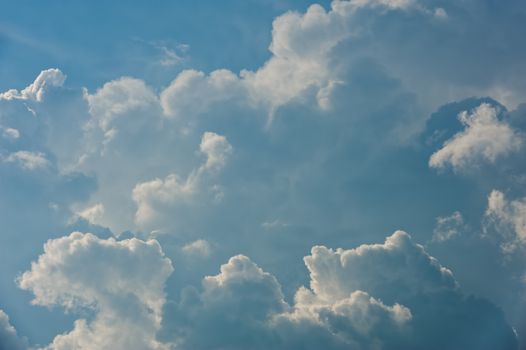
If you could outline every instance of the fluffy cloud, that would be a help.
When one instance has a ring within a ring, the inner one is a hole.
[[[515,200],[508,200],[502,192],[493,189],[488,198],[488,204],[485,216],[486,217],[485,228],[487,230],[494,228],[503,241],[501,245],[502,249],[506,252],[510,252],[526,244],[526,197]]]
[[[437,260],[427,254],[422,246],[413,243],[409,235],[401,231],[397,231],[391,236],[387,238],[384,244],[364,245],[352,250],[341,250],[333,251],[322,246],[313,248],[311,255],[305,258],[305,262],[310,271],[311,281],[311,287],[320,298],[331,299],[344,297],[356,290],[366,291],[383,300],[392,302],[416,294],[425,294],[456,289],[456,283],[450,271],[439,264]]]
[[[4,99],[5,100],[27,100],[41,102],[47,90],[51,87],[60,87],[64,84],[66,77],[59,69],[53,68],[55,69],[48,69],[41,72],[32,84],[20,91],[12,89],[0,94],[0,100]]]
[[[443,267],[419,245],[413,242],[408,234],[398,231],[386,239],[384,244],[363,245],[351,250],[330,250],[324,247],[314,247],[310,256],[304,258],[310,273],[310,289],[303,287],[298,290],[292,306],[286,303],[279,282],[245,256],[235,256],[222,266],[219,275],[205,277],[201,291],[191,288],[185,290],[180,302],[171,306],[165,313],[165,332],[170,330],[171,340],[184,349],[266,349],[316,349],[322,346],[327,349],[343,349],[351,347],[358,349],[447,348],[514,349],[516,345],[515,335],[496,308],[487,302],[462,296],[450,271]],[[441,329],[440,335],[435,331]]]
[[[204,168],[211,171],[216,171],[220,170],[225,166],[227,159],[232,152],[232,147],[224,136],[211,132],[205,132],[202,137],[200,146],[200,150],[202,153],[207,155],[207,159],[205,165],[204,163]]]
[[[182,180],[175,174],[170,174],[164,179],[157,179],[137,184],[134,188],[132,196],[137,205],[137,210],[135,216],[136,223],[143,227],[149,227],[153,229],[159,229],[159,227],[152,227],[159,218],[158,211],[162,211],[179,203],[189,203],[197,195],[202,193],[202,188],[208,181],[210,177],[222,169],[225,165],[227,159],[232,152],[232,147],[224,136],[219,135],[212,132],[205,132],[202,137],[200,145],[200,151],[207,156],[206,161],[199,167],[191,171],[186,180]],[[212,199],[220,200],[222,193],[217,186],[211,185]]]
[[[208,257],[211,253],[212,248],[210,244],[210,243],[205,240],[201,239],[197,239],[199,240],[194,241],[183,246],[182,249],[183,253],[189,255],[189,256]]]
[[[141,80],[128,77],[123,77],[107,83],[93,94],[90,94],[85,90],[85,97],[89,104],[89,111],[102,130],[110,135],[115,123],[115,119],[121,117],[126,119],[119,124],[126,123],[130,123],[130,118],[124,118],[131,112],[142,111],[146,111],[158,104],[158,99],[154,92]]]
[[[277,109],[297,99],[312,95],[316,97],[318,106],[327,109],[330,105],[330,97],[335,86],[342,83],[340,76],[342,72],[335,63],[334,49],[344,40],[359,33],[352,25],[353,16],[360,8],[371,7],[379,7],[386,10],[405,9],[412,7],[414,1],[406,0],[380,1],[334,1],[329,11],[316,4],[309,7],[305,13],[289,12],[278,17],[273,21],[272,40],[269,49],[272,55],[261,67],[254,71],[242,70],[239,75],[224,69],[214,71],[207,75],[202,72],[191,70],[183,71],[161,94],[161,103],[166,116],[178,118],[189,118],[208,111],[215,104],[229,102],[254,108],[261,108],[266,111],[271,121]]]
[[[20,136],[20,132],[16,129],[15,128],[3,127],[0,126],[0,130],[2,134],[3,137],[9,140],[15,140],[19,138]]]
[[[523,137],[509,125],[498,118],[499,111],[498,108],[484,103],[469,113],[465,111],[459,114],[458,118],[465,128],[463,131],[458,133],[444,143],[443,147],[432,155],[429,161],[430,167],[437,168],[444,168],[449,165],[456,170],[463,170],[470,167],[475,167],[479,166],[481,162],[487,162],[494,163],[498,157],[505,156],[515,151],[519,150],[523,142]]]
[[[26,340],[18,336],[16,331],[14,327],[10,324],[8,315],[2,310],[0,310],[0,349],[11,350],[24,350],[28,349],[28,345]]]
[[[158,243],[154,240],[146,241],[135,239],[117,241],[113,239],[100,239],[93,235],[76,232],[68,236],[48,241],[44,247],[44,253],[32,264],[31,269],[22,274],[18,280],[20,287],[31,291],[35,296],[32,304],[45,306],[60,305],[73,312],[83,309],[93,310],[95,314],[94,320],[79,319],[71,332],[56,336],[49,348],[54,350],[69,349],[160,349],[164,348],[154,339],[161,321],[161,311],[165,301],[164,286],[166,280],[173,270],[170,260],[165,257]]]
[[[88,223],[96,225],[100,219],[104,214],[105,210],[103,205],[100,203],[98,203],[94,205],[76,212],[76,217],[81,218],[87,221]]]

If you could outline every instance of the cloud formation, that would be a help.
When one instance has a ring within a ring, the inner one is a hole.
[[[455,170],[464,170],[470,167],[479,167],[481,162],[485,162],[494,163],[498,158],[519,150],[524,141],[522,136],[507,123],[499,120],[498,116],[499,112],[498,108],[485,103],[483,103],[471,112],[464,111],[457,116],[464,127],[463,131],[456,134],[450,139],[446,141],[441,149],[433,153],[429,161],[429,166],[433,168],[444,168],[449,165]]]
[[[44,247],[44,253],[32,265],[30,270],[23,273],[18,280],[19,286],[23,289],[31,291],[35,297],[32,302],[36,305],[49,306],[59,305],[72,312],[91,310],[94,314],[93,320],[81,319],[76,321],[72,331],[56,336],[49,348],[54,350],[89,349],[161,349],[165,348],[154,339],[160,325],[162,308],[165,301],[164,285],[173,268],[169,259],[165,257],[158,243],[154,240],[146,241],[135,239],[117,241],[113,239],[101,239],[89,233],[74,232],[68,236],[48,241]]]
[[[500,245],[505,252],[512,252],[518,248],[523,247],[526,243],[526,197],[510,201],[506,197],[503,192],[497,190],[493,190],[488,197],[488,202],[485,214],[486,220],[485,224],[486,231],[491,227],[496,228],[497,233],[503,241]]]
[[[49,88],[60,87],[64,84],[66,77],[59,69],[53,68],[42,71],[37,77],[34,82],[22,90],[11,89],[3,93],[0,93],[0,100],[27,100],[39,102],[43,100],[44,95]]]
[[[8,315],[2,310],[0,310],[0,349],[11,350],[27,350],[28,348],[27,340],[19,337],[14,327],[10,324]]]
[[[232,147],[224,136],[211,132],[205,132],[202,136],[200,147],[200,152],[206,155],[206,161],[196,169],[192,170],[185,180],[180,180],[177,174],[170,174],[164,179],[157,179],[145,182],[139,183],[134,187],[132,196],[137,206],[137,210],[135,216],[136,223],[142,227],[154,229],[160,229],[160,227],[152,227],[151,224],[155,225],[158,218],[158,211],[164,211],[171,208],[178,203],[188,203],[193,200],[196,195],[203,194],[203,186],[209,185],[209,192],[205,196],[211,195],[211,200],[220,200],[223,194],[219,188],[209,183],[210,179],[224,167],[228,158],[232,152]]]
[[[311,254],[304,259],[310,274],[310,288],[301,287],[296,293],[293,306],[287,303],[276,278],[263,270],[244,255],[235,256],[222,266],[219,275],[204,277],[201,290],[189,288],[184,291],[180,302],[169,307],[165,313],[164,326],[173,341],[183,349],[262,349],[266,348],[283,349],[342,349],[352,347],[358,349],[391,349],[408,348],[451,349],[470,348],[491,349],[495,348],[512,349],[516,347],[515,335],[498,310],[486,301],[463,297],[451,272],[443,267],[405,232],[397,231],[382,244],[363,245],[351,250],[331,250],[321,246],[313,247]]]

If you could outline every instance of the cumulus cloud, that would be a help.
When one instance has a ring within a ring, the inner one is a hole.
[[[0,309],[0,349],[11,350],[28,350],[28,345],[26,339],[19,337],[14,327],[10,324],[8,315],[4,311]]]
[[[443,242],[453,238],[461,233],[461,230],[465,228],[465,224],[461,212],[456,211],[449,216],[441,217],[436,217],[436,226],[433,232],[432,241],[435,242]]]
[[[89,94],[86,90],[84,95],[89,105],[89,111],[102,130],[107,133],[111,133],[115,118],[122,117],[126,119],[124,123],[130,122],[126,115],[133,111],[140,110],[145,111],[159,103],[154,91],[141,80],[129,77],[123,77],[116,80],[109,82],[92,94]]]
[[[161,310],[165,302],[164,283],[173,270],[170,260],[165,257],[157,241],[101,239],[89,233],[74,232],[68,236],[50,240],[44,245],[44,253],[32,265],[30,270],[23,273],[18,280],[19,286],[23,289],[31,291],[34,295],[33,304],[45,306],[59,305],[72,312],[82,309],[92,310],[96,316],[91,320],[81,319],[77,320],[71,332],[56,336],[49,348],[54,350],[79,349],[164,349],[155,339],[161,320]]]
[[[506,252],[511,252],[520,247],[526,245],[526,197],[513,200],[508,200],[502,191],[493,190],[488,197],[488,203],[485,215],[486,219],[485,226],[486,232],[496,227],[496,231],[503,241],[501,245],[502,249]]]
[[[49,166],[51,164],[46,157],[42,152],[34,152],[22,150],[10,154],[2,160],[5,162],[10,163],[14,163],[18,165],[23,169],[32,171],[34,170],[43,169]]]
[[[214,71],[209,74],[192,70],[183,71],[161,94],[161,103],[166,116],[177,118],[189,118],[207,111],[215,104],[227,102],[254,108],[262,108],[268,113],[270,122],[276,110],[294,100],[313,92],[319,107],[326,109],[330,107],[330,96],[336,85],[341,83],[340,73],[334,64],[332,52],[342,41],[358,34],[351,26],[353,15],[362,7],[379,7],[386,10],[407,9],[413,6],[413,0],[368,0],[366,1],[334,1],[329,12],[317,4],[311,5],[305,13],[289,12],[278,17],[273,21],[272,40],[269,49],[272,55],[261,67],[254,71],[242,70],[239,75],[224,69]]]
[[[3,138],[13,141],[13,140],[17,140],[20,136],[20,132],[16,129],[15,128],[5,127],[0,126],[0,130]]]
[[[27,100],[41,102],[47,90],[54,87],[60,87],[64,84],[66,77],[59,69],[54,68],[52,69],[48,69],[41,72],[32,84],[20,91],[12,89],[0,94],[0,100],[4,99],[5,100]]]
[[[189,243],[183,246],[182,249],[183,253],[184,253],[190,256],[207,257],[211,254],[212,248],[209,242],[205,240],[201,239],[197,240]]]
[[[235,256],[222,266],[219,275],[204,277],[201,290],[190,288],[185,290],[180,302],[165,313],[164,325],[171,332],[171,339],[183,349],[269,349],[343,349],[351,347],[356,349],[449,348],[514,349],[516,342],[515,335],[496,308],[487,302],[463,297],[450,271],[443,267],[406,233],[397,231],[382,244],[363,245],[351,250],[331,250],[321,246],[313,247],[311,255],[304,258],[310,274],[310,288],[301,287],[296,293],[293,306],[285,301],[280,285],[274,276],[264,271],[244,255]],[[451,329],[446,324],[455,324]]]
[[[207,159],[205,165],[204,163],[204,168],[211,170],[219,170],[225,166],[227,158],[229,157],[232,152],[232,147],[224,136],[211,132],[205,132],[202,137],[200,148],[201,152],[207,155]]]
[[[427,254],[422,246],[415,244],[407,233],[398,230],[391,236],[387,238],[384,244],[364,245],[352,250],[338,250],[334,251],[322,246],[312,248],[311,256],[305,257],[305,262],[310,271],[311,281],[311,287],[320,298],[324,299],[342,298],[357,290],[367,291],[373,295],[387,301],[399,300],[403,297],[421,293],[425,294],[447,290],[452,290],[456,288],[456,283],[450,270],[440,265],[437,260]],[[376,266],[382,266],[381,270]]]
[[[87,221],[91,224],[92,224],[96,225],[104,214],[105,212],[104,205],[100,203],[98,203],[94,205],[76,212],[76,216],[86,220]]]
[[[479,166],[481,162],[487,162],[494,163],[498,158],[519,150],[523,142],[523,137],[509,125],[498,118],[499,111],[498,108],[486,103],[485,102],[470,112],[465,111],[459,114],[458,118],[464,127],[464,130],[456,134],[450,139],[446,141],[441,149],[432,154],[429,160],[429,166],[433,168],[444,168],[449,165],[456,170],[464,170],[470,167],[475,167]]]
[[[137,205],[137,210],[135,215],[135,219],[138,224],[143,227],[155,224],[159,211],[178,203],[187,203],[193,199],[195,195],[199,194],[202,189],[203,184],[207,182],[207,178],[221,170],[224,166],[233,149],[225,137],[212,132],[205,132],[202,136],[200,147],[200,151],[207,156],[206,161],[199,167],[191,172],[185,180],[181,180],[177,174],[170,174],[164,179],[156,179],[138,184],[134,187],[132,195],[133,199]],[[217,198],[217,185],[211,185],[211,191],[213,198]]]

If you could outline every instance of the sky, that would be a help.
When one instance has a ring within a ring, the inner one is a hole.
[[[111,2],[98,0],[0,1],[0,350],[47,350],[352,349],[365,350],[432,349],[526,350],[526,3],[521,0],[283,0],[175,0]]]

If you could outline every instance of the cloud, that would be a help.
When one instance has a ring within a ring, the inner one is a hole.
[[[13,128],[5,127],[0,126],[0,130],[4,138],[12,141],[16,140],[20,137],[20,133],[17,129]]]
[[[322,246],[312,248],[311,256],[305,257],[305,262],[310,272],[312,289],[320,299],[331,299],[344,297],[356,290],[366,291],[377,297],[389,302],[402,299],[410,294],[429,293],[456,289],[456,283],[451,272],[439,264],[437,260],[427,254],[422,246],[413,243],[409,235],[401,231],[397,231],[391,236],[387,238],[384,244],[364,245],[352,250],[341,250],[334,251]]]
[[[115,125],[116,119],[120,117],[126,119],[120,123],[130,123],[130,119],[125,117],[135,110],[143,111],[147,110],[158,104],[158,100],[154,92],[141,80],[129,77],[123,77],[107,83],[93,94],[85,93],[85,97],[89,104],[89,110],[94,119],[105,133],[109,133]]]
[[[204,257],[208,257],[211,253],[212,248],[210,244],[210,243],[205,240],[201,239],[197,240],[189,243],[183,246],[182,249],[183,253],[192,256]]]
[[[175,174],[170,174],[164,179],[155,179],[150,181],[139,183],[134,187],[132,195],[133,199],[137,205],[137,210],[135,216],[136,223],[142,227],[149,227],[156,224],[156,220],[160,219],[158,212],[163,211],[170,207],[179,203],[184,203],[189,204],[197,195],[202,193],[202,187],[206,185],[210,179],[210,175],[214,175],[224,167],[227,159],[232,152],[232,147],[225,137],[212,132],[205,132],[202,136],[200,146],[200,151],[207,156],[206,161],[199,167],[191,171],[186,179],[182,180]],[[215,185],[210,185],[211,194],[214,199],[219,199],[223,194],[222,192],[218,195],[219,188]],[[154,227],[155,231],[160,227]]]
[[[59,305],[72,312],[78,312],[83,309],[91,310],[96,314],[92,320],[81,319],[77,320],[71,332],[56,336],[49,348],[54,350],[69,349],[164,349],[154,338],[161,321],[161,311],[165,301],[164,286],[166,280],[173,270],[170,260],[165,257],[157,241],[143,241],[136,239],[117,241],[113,239],[101,239],[89,233],[74,232],[68,236],[50,240],[44,245],[44,253],[32,265],[30,270],[23,273],[18,280],[19,286],[23,289],[31,291],[34,295],[33,304],[45,306]]]
[[[24,350],[28,349],[27,340],[18,336],[16,331],[14,327],[10,324],[8,315],[2,310],[0,310],[0,349],[11,350]]]
[[[477,167],[484,162],[494,163],[499,158],[519,150],[523,142],[523,137],[509,125],[498,118],[499,109],[486,103],[485,102],[469,113],[465,111],[459,114],[458,119],[464,125],[464,130],[456,134],[450,139],[446,141],[441,149],[433,153],[429,161],[429,166],[433,168],[444,168],[449,165],[455,170],[465,170],[472,167]]]
[[[198,114],[206,112],[215,104],[221,102],[235,101],[243,98],[245,92],[241,83],[236,75],[230,71],[225,69],[214,71],[207,76],[202,72],[191,70],[186,70],[180,73],[160,95],[160,99],[165,115],[175,118],[184,119],[191,119]]]
[[[386,10],[405,9],[412,7],[414,1],[406,0],[378,0],[374,1],[334,1],[329,12],[317,4],[311,5],[305,13],[289,12],[278,17],[273,21],[272,38],[270,46],[271,57],[260,67],[254,71],[242,70],[238,75],[228,70],[222,69],[214,71],[209,74],[193,70],[184,70],[161,94],[161,103],[166,116],[174,118],[192,118],[199,114],[209,111],[212,106],[221,103],[231,103],[252,108],[259,108],[266,111],[270,122],[278,109],[295,100],[308,96],[314,92],[319,107],[327,110],[330,106],[330,97],[335,86],[341,83],[340,76],[342,72],[334,62],[335,57],[333,51],[342,41],[358,34],[352,26],[352,19],[358,9],[365,7],[379,7]]]
[[[268,348],[281,349],[343,349],[351,347],[358,349],[384,349],[417,348],[442,349],[447,348],[514,349],[516,345],[515,335],[496,308],[488,302],[462,296],[451,272],[443,267],[419,245],[413,242],[408,234],[397,231],[382,244],[363,245],[351,250],[331,250],[324,247],[313,247],[311,255],[305,257],[305,263],[310,273],[310,288],[299,287],[292,306],[286,302],[279,283],[275,277],[264,271],[244,255],[234,256],[221,266],[220,274],[203,278],[201,291],[191,287],[184,290],[180,302],[169,307],[165,312],[163,334],[170,334],[169,339],[184,349],[263,349]]]
[[[47,168],[51,164],[42,152],[21,151],[17,151],[8,155],[8,156],[3,159],[4,162],[10,163],[14,163],[18,165],[23,169],[32,171],[35,170]]]
[[[232,153],[232,147],[224,136],[211,132],[205,132],[202,137],[200,148],[201,152],[207,155],[207,159],[205,165],[204,163],[204,168],[211,171],[218,171],[224,167],[226,163],[227,159]]]
[[[433,232],[432,241],[435,242],[443,242],[458,236],[465,227],[464,220],[460,212],[456,211],[449,216],[436,218],[436,226]]]
[[[46,92],[51,88],[60,87],[64,84],[66,77],[59,69],[54,68],[52,69],[48,69],[41,72],[32,84],[20,91],[12,89],[0,94],[0,100],[27,100],[41,102]]]
[[[76,216],[86,220],[88,223],[96,225],[104,214],[105,210],[103,205],[100,203],[98,203],[94,205],[76,212]]]
[[[503,193],[497,190],[493,190],[488,197],[488,202],[485,214],[485,230],[490,231],[493,227],[502,240],[501,247],[504,252],[512,252],[518,248],[523,247],[526,243],[526,197],[509,201]]]

